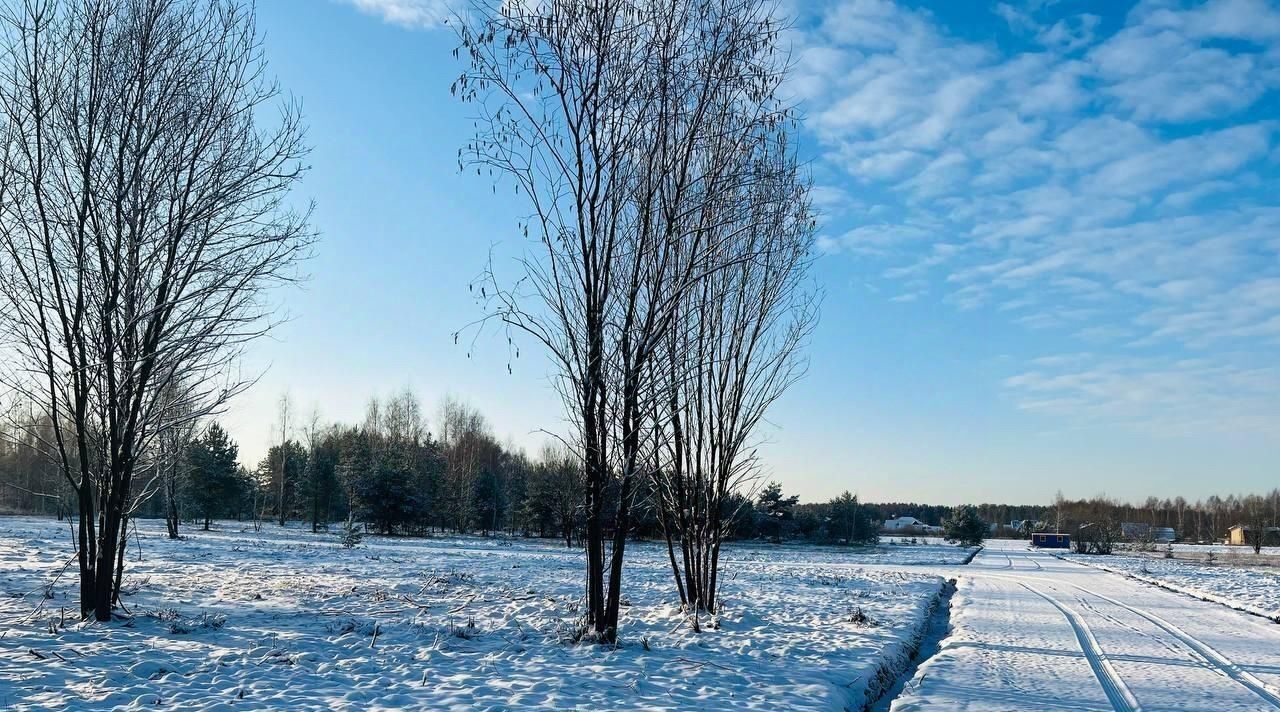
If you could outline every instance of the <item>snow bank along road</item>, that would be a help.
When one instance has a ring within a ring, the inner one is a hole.
[[[1023,542],[996,541],[961,572],[953,602],[952,631],[936,656],[925,662],[890,709],[895,710],[1124,710],[1280,710],[1280,626],[1261,618],[1056,558],[1046,552],[1028,551]]]

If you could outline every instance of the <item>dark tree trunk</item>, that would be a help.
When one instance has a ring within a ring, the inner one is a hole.
[[[78,559],[80,574],[80,589],[81,619],[87,619],[94,610],[94,565],[96,554],[94,550],[93,515],[93,505],[92,496],[89,492],[89,486],[87,482],[81,486],[79,494]]]
[[[95,619],[102,622],[111,620],[117,557],[117,551],[119,547],[121,515],[110,510],[115,507],[115,495],[108,497],[107,510],[103,519],[103,527],[99,538],[100,542],[94,572],[93,611]]]
[[[586,624],[589,631],[598,636],[606,624],[604,570],[604,536],[602,523],[604,484],[609,475],[602,435],[606,422],[603,395],[605,383],[601,329],[595,328],[602,317],[593,309],[588,317],[589,353],[587,373],[584,382],[585,398],[582,405],[586,487],[586,506],[585,529],[587,561],[587,613]]]
[[[168,539],[175,540],[179,538],[179,516],[177,504],[177,473],[175,464],[174,471],[166,481],[165,485],[166,489],[166,524]]]
[[[120,601],[119,599],[124,566],[124,559],[127,551],[128,531],[128,518],[126,514],[121,521],[121,528],[115,562],[115,569],[112,586],[111,604],[113,608],[119,605]]]
[[[629,527],[632,475],[623,477],[618,506],[611,554],[609,584],[601,642],[608,644],[616,644],[620,609],[622,577],[625,549]]]
[[[679,566],[675,556],[673,540],[666,520],[667,518],[664,512],[663,517],[663,533],[666,541],[669,560],[682,605],[688,606],[689,601],[686,592],[686,587],[681,579],[681,574]]]

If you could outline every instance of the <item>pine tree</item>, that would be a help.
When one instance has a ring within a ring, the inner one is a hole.
[[[793,495],[788,497],[783,495],[780,483],[770,482],[761,493],[758,498],[758,510],[763,518],[762,527],[765,531],[770,533],[774,542],[781,542],[784,522],[791,519],[793,507],[798,503],[800,497]]]
[[[359,545],[363,539],[363,534],[355,524],[352,517],[348,516],[341,529],[340,540],[341,544],[344,549],[351,549]]]
[[[878,539],[876,528],[869,511],[859,503],[857,496],[846,491],[829,502],[828,538],[848,544],[860,544],[875,543]]]
[[[978,546],[982,544],[986,535],[987,525],[980,517],[976,508],[971,505],[963,505],[953,509],[951,516],[946,519],[943,524],[946,541],[954,542],[962,546]]]
[[[203,522],[203,528],[207,531],[213,518],[223,515],[236,506],[240,493],[240,480],[237,474],[238,445],[232,441],[221,425],[215,422],[189,448],[188,494],[193,510]]]

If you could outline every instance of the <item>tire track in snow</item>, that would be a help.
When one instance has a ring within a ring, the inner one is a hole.
[[[994,578],[1000,578],[1017,582],[1057,605],[1054,601],[1026,584],[1022,579],[1028,579],[1051,584],[1069,585],[1078,590],[1129,611],[1147,620],[1171,635],[1194,653],[1200,656],[1207,665],[1246,688],[1265,701],[1273,708],[1280,709],[1280,694],[1277,690],[1242,668],[1208,644],[1189,634],[1155,614],[1139,609],[1075,583],[1039,577],[1016,577],[998,574],[985,574]]]
[[[1155,635],[1150,631],[1142,629],[1106,612],[1101,608],[1090,603],[1082,593],[1077,593],[1074,597],[1082,608],[1119,627],[1157,643],[1168,652],[1179,657],[1188,657],[1194,662],[1199,663],[1203,662],[1203,658],[1193,652],[1189,656],[1185,647],[1179,647],[1170,641],[1164,636]],[[1221,671],[1209,667],[1213,671],[1221,675]]]
[[[1142,708],[1133,694],[1115,670],[1099,645],[1090,627],[1078,613],[1045,593],[1021,581],[1020,585],[1050,603],[1064,615],[1073,629],[1081,649],[1108,699],[1118,712],[1140,712]]]
[[[1012,568],[1016,570],[1030,570],[1033,564],[1036,570],[1043,570],[1043,566],[1033,557],[1029,556],[1025,553],[1018,553],[1018,560],[1030,565],[1025,565],[1021,567],[1012,564],[1012,559],[1010,559]],[[1009,556],[1006,552],[1006,557],[1009,558]]]
[[[1274,708],[1280,709],[1280,695],[1271,687],[1249,672],[1241,668],[1224,655],[1212,647],[1157,615],[1134,607],[1079,585],[1070,583],[1076,588],[1097,598],[1127,610],[1147,620],[1166,631],[1203,659],[1211,667],[1250,690],[1267,702]]]

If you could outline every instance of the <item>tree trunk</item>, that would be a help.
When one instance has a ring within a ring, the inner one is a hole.
[[[179,517],[177,505],[177,486],[176,482],[177,474],[175,470],[166,482],[166,498],[167,502],[166,519],[167,534],[169,539],[174,540],[179,539]]]
[[[112,608],[116,607],[120,603],[119,599],[124,567],[124,559],[127,551],[128,529],[128,518],[126,514],[121,521],[121,528],[115,562],[115,570],[111,590],[111,602]]]
[[[588,509],[586,519],[587,587],[587,612],[586,625],[595,634],[600,634],[605,623],[603,529],[601,521],[601,511],[602,485],[598,480],[591,483],[588,489]]]
[[[93,524],[93,501],[86,481],[81,487],[79,493],[78,561],[80,572],[80,591],[81,619],[87,619],[94,609],[94,588],[95,584],[94,569],[95,558]]]
[[[104,512],[102,529],[99,533],[99,546],[95,565],[92,600],[94,617],[101,622],[111,621],[114,596],[115,571],[117,562],[117,550],[119,546],[121,513],[117,511],[116,496],[114,492],[109,498]]]
[[[668,526],[666,520],[666,515],[663,513],[663,533],[666,541],[669,560],[673,573],[682,605],[688,606],[689,602],[685,586],[681,580],[681,575],[679,566],[675,556],[673,540]]]
[[[617,639],[624,554],[629,526],[631,492],[633,473],[624,476],[621,486],[611,554],[608,596],[604,613],[604,626],[601,632],[601,643],[616,644]]]

